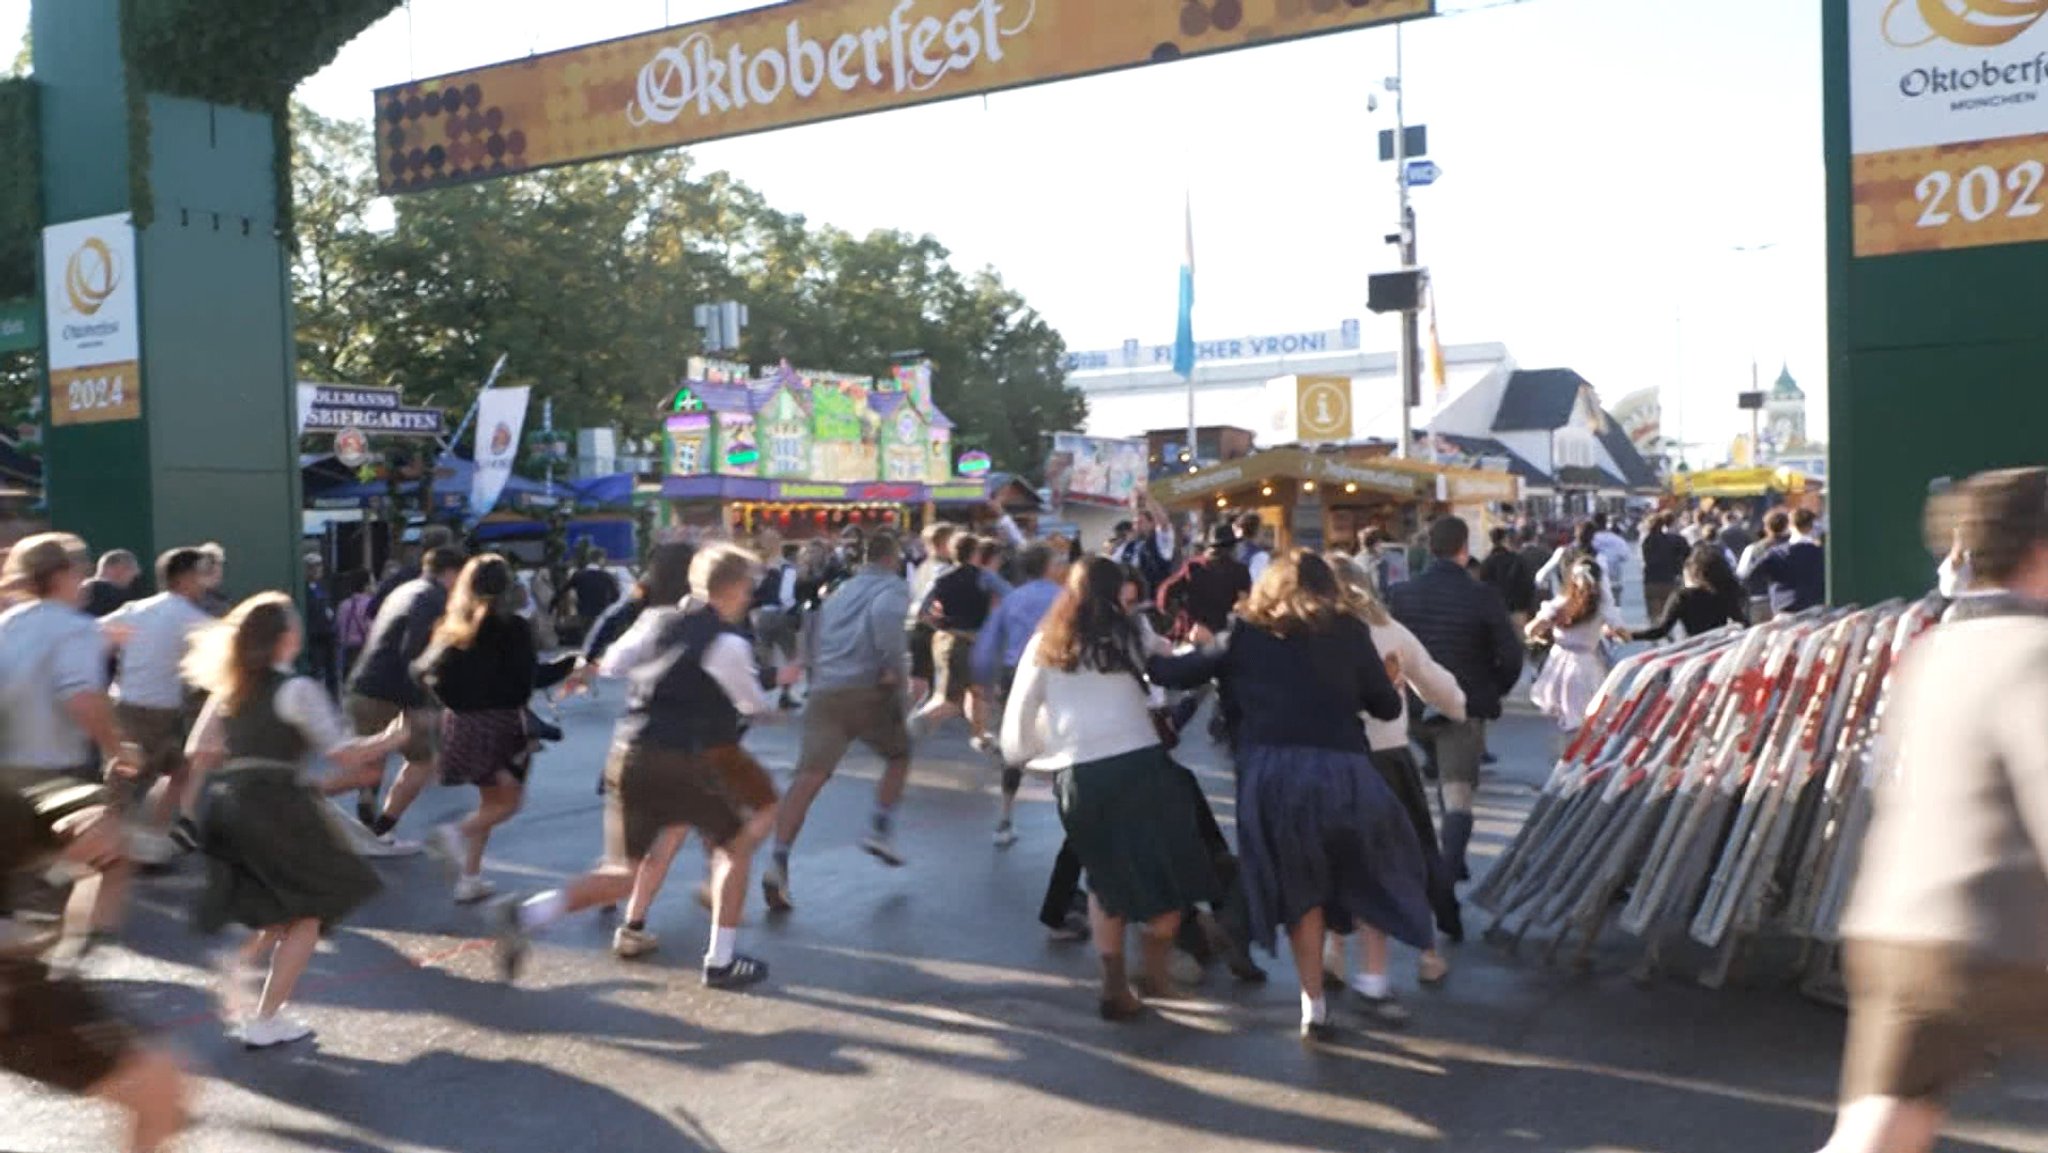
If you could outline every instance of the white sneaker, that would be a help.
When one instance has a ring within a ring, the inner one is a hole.
[[[906,862],[904,857],[897,849],[892,829],[872,828],[868,835],[862,840],[860,847],[866,852],[891,867],[902,867]]]
[[[466,840],[457,824],[452,822],[436,826],[430,833],[426,843],[426,850],[438,860],[448,871],[450,879],[459,886],[466,868],[467,848]]]
[[[654,953],[658,947],[659,935],[643,930],[636,930],[622,925],[613,932],[612,952],[621,959],[631,959]]]
[[[993,756],[999,751],[997,740],[988,734],[980,734],[971,738],[970,745],[975,751],[984,755]]]
[[[367,858],[387,858],[417,855],[424,848],[420,843],[400,840],[391,834],[377,835],[359,822],[353,812],[334,801],[337,822],[343,833],[360,856]]]
[[[252,1050],[264,1049],[306,1040],[314,1035],[314,1028],[281,1012],[271,1016],[251,1018],[240,1030],[239,1035],[245,1048]]]
[[[1018,842],[1019,837],[1012,822],[1007,819],[999,823],[994,835],[994,845],[999,849],[1012,847]]]
[[[454,886],[453,897],[455,903],[465,905],[477,903],[487,899],[495,894],[495,887],[489,880],[479,875],[464,875],[458,879]]]

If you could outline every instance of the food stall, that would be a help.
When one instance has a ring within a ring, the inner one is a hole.
[[[688,530],[748,536],[771,528],[787,540],[832,535],[849,525],[914,531],[934,516],[984,503],[988,491],[984,476],[955,474],[952,422],[932,402],[929,364],[901,365],[884,378],[794,369],[786,364],[753,376],[745,366],[697,358],[663,408],[663,494],[667,524]],[[966,453],[969,474],[985,467],[985,457]]]

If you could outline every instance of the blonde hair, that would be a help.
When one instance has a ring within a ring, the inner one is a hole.
[[[695,595],[708,599],[723,589],[742,582],[752,585],[760,565],[758,556],[736,545],[720,543],[708,546],[698,551],[690,566],[690,588]]]
[[[182,663],[183,679],[215,697],[229,713],[243,704],[264,674],[272,670],[281,641],[298,627],[297,613],[290,598],[280,592],[261,593],[238,604],[225,619],[196,635]]]
[[[504,559],[492,553],[470,559],[461,571],[443,614],[434,631],[433,642],[449,648],[468,649],[473,645],[483,623],[505,600],[512,583],[510,567]]]
[[[29,536],[16,543],[7,555],[4,569],[0,569],[0,590],[10,594],[43,597],[49,594],[57,577],[72,570],[87,571],[90,563],[90,552],[85,542],[75,535],[64,533],[43,533]]]
[[[1273,558],[1250,594],[1240,615],[1249,624],[1283,637],[1324,631],[1347,611],[1343,589],[1330,564],[1318,554],[1304,549]]]
[[[1394,622],[1391,614],[1380,598],[1371,572],[1347,554],[1335,553],[1328,558],[1342,588],[1344,607],[1371,626],[1384,627]]]

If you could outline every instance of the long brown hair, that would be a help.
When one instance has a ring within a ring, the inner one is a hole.
[[[1590,619],[1600,611],[1604,598],[1603,579],[1597,563],[1581,559],[1569,570],[1564,605],[1555,626],[1559,628],[1570,628]]]
[[[1106,558],[1092,555],[1070,569],[1062,592],[1041,623],[1037,656],[1038,665],[1066,672],[1087,671],[1142,674],[1142,642],[1136,624],[1122,606],[1120,596],[1126,578],[1123,567]]]
[[[1288,554],[1274,557],[1250,594],[1240,615],[1248,624],[1281,636],[1324,632],[1347,611],[1343,590],[1330,565],[1320,555],[1305,549],[1297,549]]]
[[[288,595],[269,591],[242,601],[222,620],[195,637],[182,664],[183,679],[213,695],[230,714],[244,704],[266,673],[272,670],[282,640],[298,627],[297,613]]]
[[[504,559],[494,554],[486,554],[471,559],[462,569],[443,615],[434,632],[431,642],[445,648],[468,649],[473,645],[484,621],[501,606],[512,581],[510,568]]]

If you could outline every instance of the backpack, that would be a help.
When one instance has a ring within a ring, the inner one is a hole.
[[[371,618],[369,608],[371,598],[368,593],[357,593],[346,599],[342,604],[337,615],[336,626],[339,643],[345,648],[360,649],[366,645],[371,625]]]

